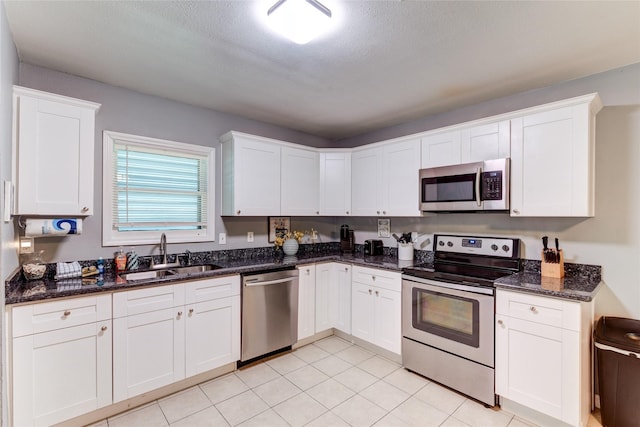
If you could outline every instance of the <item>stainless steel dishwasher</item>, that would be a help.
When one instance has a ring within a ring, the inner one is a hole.
[[[245,362],[263,355],[292,346],[297,341],[298,307],[298,269],[289,269],[280,271],[260,273],[242,276],[242,337],[241,362]]]

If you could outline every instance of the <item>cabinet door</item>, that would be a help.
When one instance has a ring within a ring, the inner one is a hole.
[[[351,335],[351,266],[346,264],[334,263],[332,266],[333,275],[331,280],[335,283],[336,293],[337,300],[333,302],[337,307],[337,317],[334,326],[337,329]]]
[[[185,343],[186,377],[191,376],[240,360],[240,296],[223,298],[187,305],[186,331]]]
[[[232,214],[245,216],[256,215],[280,215],[280,188],[281,152],[279,145],[272,143],[244,137],[236,137],[234,141],[234,171],[234,187],[233,191],[234,203],[234,210]]]
[[[13,376],[12,380],[13,400],[13,426],[48,426],[108,405],[112,403],[112,345],[111,320],[19,337],[13,340]]]
[[[401,293],[380,288],[373,288],[374,294],[374,326],[375,344],[397,354],[401,354]]]
[[[352,153],[352,212],[354,216],[378,216],[383,215],[381,191],[382,179],[382,148],[373,148],[356,151]]]
[[[339,152],[341,153],[320,153],[320,215],[347,216],[351,214],[351,153]]]
[[[511,120],[511,216],[550,216],[594,216],[594,147],[593,134],[589,117],[589,105],[571,106]]]
[[[315,326],[316,314],[315,310],[316,300],[316,269],[315,265],[298,266],[299,273],[298,308],[298,340],[312,336],[315,332]]]
[[[332,285],[332,263],[316,264],[316,295],[315,318],[315,332],[318,333],[334,327],[334,323],[337,316],[338,307],[334,303],[336,287]]]
[[[421,167],[424,168],[444,166],[452,165],[461,163],[461,132],[458,130],[425,136],[421,140]]]
[[[60,215],[75,216],[93,215],[94,148],[95,144],[94,125],[95,109],[23,95],[19,95],[17,99],[16,148],[16,214],[27,215]]]
[[[281,147],[281,215],[296,215],[300,216],[307,215],[319,215],[319,186],[320,182],[319,173],[319,155],[316,151],[286,147]]]
[[[510,157],[510,120],[503,121],[469,128],[461,130],[461,159],[462,163],[474,162],[505,158]]]
[[[114,403],[140,394],[172,383],[185,378],[185,327],[183,317],[183,307],[160,310],[114,319],[113,353],[114,375],[113,382]]]
[[[419,177],[421,148],[419,138],[405,141],[397,142],[384,146],[383,153],[383,204],[383,215],[396,216],[420,216],[419,201]]]
[[[496,315],[496,393],[509,399],[553,417],[561,419],[565,384],[563,374],[563,329],[500,315]],[[578,332],[565,331],[572,335]],[[580,360],[576,359],[573,363],[577,364]]]
[[[352,335],[371,343],[375,344],[374,325],[374,306],[373,287],[357,282],[352,282]]]

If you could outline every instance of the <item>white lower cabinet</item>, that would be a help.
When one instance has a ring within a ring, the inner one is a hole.
[[[54,424],[108,405],[112,403],[112,358],[111,295],[102,295],[20,306],[12,309],[12,353],[11,357],[12,375],[12,426],[41,426]]]
[[[401,273],[364,267],[354,266],[352,273],[352,335],[397,354],[401,353]]]
[[[240,282],[238,275],[211,279],[200,280],[182,284],[168,285],[123,292],[114,294],[114,402],[121,401],[151,390],[167,385],[185,378],[238,360],[240,352]]]
[[[299,274],[298,305],[298,341],[310,337],[315,333],[316,277],[316,267],[313,263],[308,265],[298,266]]]
[[[347,264],[337,263],[322,263],[316,265],[316,284],[315,329],[316,333],[333,328],[349,334],[351,333],[351,289],[350,285],[351,277],[351,266]]]
[[[590,352],[590,341],[592,318],[592,304],[538,296],[528,294],[498,290],[496,294],[496,393],[502,397],[573,426],[586,426],[591,409]]]

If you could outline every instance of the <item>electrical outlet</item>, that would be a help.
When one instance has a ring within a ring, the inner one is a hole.
[[[318,238],[317,230],[312,229],[311,239],[313,240],[317,240]]]
[[[226,233],[219,233],[219,238],[218,243],[222,245],[226,244]]]
[[[247,232],[247,242],[254,242],[254,232]]]

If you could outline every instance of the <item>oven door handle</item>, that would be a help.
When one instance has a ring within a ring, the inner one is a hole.
[[[415,282],[438,287],[468,292],[479,294],[489,295],[493,296],[495,293],[495,289],[491,288],[461,284],[444,282],[421,278],[409,275],[402,275],[403,279],[408,281]]]

